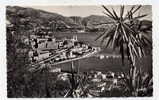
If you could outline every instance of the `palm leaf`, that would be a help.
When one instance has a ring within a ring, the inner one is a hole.
[[[124,6],[121,6],[120,11],[120,18],[123,19],[124,10]]]
[[[148,86],[152,86],[153,84],[153,79],[152,77],[149,81]]]
[[[152,46],[152,42],[150,38],[146,35],[142,33],[139,34],[141,35],[137,38],[141,41],[142,45],[143,46],[147,46],[151,47]]]
[[[130,22],[132,24],[134,20],[132,19],[134,19],[134,15],[132,11],[128,11],[127,15],[124,19],[124,21],[128,20],[128,22]]]
[[[136,6],[134,4],[129,11],[132,12]]]
[[[115,19],[114,15],[108,10],[110,9],[108,9],[103,5],[102,7],[109,13],[111,17]]]
[[[132,6],[130,10],[129,10],[124,18],[125,19],[127,19],[129,16],[131,11],[132,12],[134,10],[135,6],[136,5]]]
[[[147,14],[144,14],[136,17],[135,16],[133,20],[136,20],[147,16]]]
[[[103,37],[101,41],[102,44],[106,38],[107,39],[109,36],[109,40],[112,41],[112,39],[114,31],[112,30],[113,31],[104,36]],[[109,43],[109,42],[108,41],[108,43]]]
[[[138,53],[137,50],[133,44],[132,45],[132,49],[136,57],[138,57]]]
[[[117,25],[115,31],[113,38],[112,46],[113,45],[114,45],[114,41],[116,40],[116,35],[117,37],[119,25]],[[113,46],[113,47],[114,47],[114,46]]]
[[[108,31],[106,29],[103,33],[98,36],[95,40],[96,41],[102,37],[104,35],[106,35],[104,34]]]
[[[136,9],[132,11],[133,14],[137,12],[142,6],[140,4]]]
[[[95,40],[96,41],[101,38],[104,37],[109,37],[111,35],[114,30],[114,28],[106,30],[103,32],[103,33],[98,36]]]
[[[142,83],[143,85],[147,83],[146,81],[148,81],[149,75],[147,73],[146,75],[142,77]]]
[[[139,16],[133,17],[131,13],[128,18],[127,16],[124,20],[130,19],[128,20],[131,22],[138,20],[147,16],[147,14],[144,14]]]
[[[112,9],[113,13],[116,20],[119,20],[117,13],[115,12],[113,8]]]
[[[128,30],[128,32],[134,33],[136,36],[137,32],[131,28],[130,27],[128,24],[124,23],[122,24],[124,28]]]
[[[100,43],[100,45],[102,45],[106,39],[106,38],[103,37]]]
[[[109,37],[108,41],[107,42],[105,47],[108,47],[110,44],[112,40],[113,39]]]
[[[93,25],[97,25],[95,26],[102,25],[114,24],[114,22],[106,22],[104,23],[92,24]]]
[[[113,20],[115,20],[114,16],[112,16],[108,14],[105,12],[103,12],[104,14]]]
[[[122,23],[121,25],[121,30],[123,33],[125,39],[128,43],[128,37],[124,27]]]
[[[133,50],[130,44],[128,44],[130,56],[130,62],[131,60],[133,67],[135,64],[135,59],[134,55]]]

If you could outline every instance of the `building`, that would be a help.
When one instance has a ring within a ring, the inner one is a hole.
[[[47,41],[45,48],[48,49],[58,49],[58,43],[57,43],[54,41],[49,41],[48,43]]]
[[[33,39],[32,43],[31,43],[33,48],[39,50],[47,50],[54,49],[58,49],[58,43],[57,43],[55,38],[36,38],[38,39]]]
[[[48,51],[41,51],[43,52],[39,52],[38,59],[38,60],[42,60],[47,58],[52,54]]]

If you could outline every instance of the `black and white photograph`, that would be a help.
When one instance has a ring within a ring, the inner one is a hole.
[[[153,97],[153,72],[152,47],[153,49],[152,40],[152,5],[64,5],[49,5],[42,6],[38,5],[32,6],[15,6],[8,5],[6,8],[6,43],[7,75],[7,97],[10,98],[96,98],[124,97]]]

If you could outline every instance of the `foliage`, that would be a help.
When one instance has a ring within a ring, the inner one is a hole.
[[[149,34],[150,33],[152,32],[152,24],[151,27],[142,28],[143,25],[141,20],[140,19],[148,15],[146,14],[135,16],[137,12],[138,11],[139,11],[142,6],[132,6],[130,10],[129,9],[125,15],[124,11],[125,13],[125,7],[123,6],[120,7],[120,11],[119,16],[116,11],[112,8],[112,10],[109,9],[103,5],[103,7],[105,10],[104,14],[113,20],[112,22],[105,23],[103,24],[108,24],[112,25],[112,28],[111,28],[103,33],[104,34],[99,35],[96,40],[100,38],[102,38],[101,42],[103,43],[104,42],[107,40],[106,45],[107,48],[111,44],[114,49],[118,48],[120,52],[122,58],[123,66],[124,64],[124,59],[126,55],[129,61],[130,61],[131,67],[129,73],[125,78],[124,81],[126,85],[127,89],[125,90],[127,91],[131,94],[130,95],[135,96],[148,95],[148,92],[146,95],[145,91],[149,91],[149,87],[153,88],[151,87],[152,79],[148,80],[146,76],[146,78],[141,76],[141,70],[137,71],[136,66],[136,62],[137,58],[142,57],[145,55],[146,48],[150,47],[151,49],[152,47],[151,35],[150,37]],[[142,92],[143,92],[141,95],[139,94]]]
[[[108,24],[112,25],[112,29],[111,27],[110,29],[105,31],[103,34],[99,35],[96,39],[97,40],[100,38],[102,38],[101,42],[104,43],[107,39],[106,47],[110,45],[115,49],[118,48],[120,52],[122,59],[123,63],[124,62],[125,54],[125,52],[128,57],[128,59],[133,66],[135,66],[135,61],[137,57],[142,57],[144,54],[144,48],[147,46],[151,46],[151,42],[149,38],[146,33],[149,31],[151,31],[151,28],[149,28],[141,29],[141,25],[142,26],[140,22],[141,22],[140,19],[148,15],[146,14],[135,16],[137,11],[140,10],[141,6],[132,6],[130,10],[128,10],[126,14],[124,14],[125,8],[126,7],[122,6],[120,8],[120,14],[118,15],[116,11],[112,8],[112,10],[109,10],[107,7],[103,6],[103,7],[105,10],[104,14],[113,20],[112,22],[104,23],[101,24]],[[139,23],[136,23],[137,22]]]
[[[125,74],[126,77],[123,79],[124,83],[126,86],[126,88],[124,92],[125,92],[125,96],[152,96],[153,89],[153,85],[152,76],[147,73],[143,73],[141,70],[141,69],[137,71],[136,69],[133,70],[131,69],[128,74],[128,75]]]

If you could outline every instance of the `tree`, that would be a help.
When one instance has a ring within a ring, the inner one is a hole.
[[[114,49],[118,48],[120,52],[122,60],[123,66],[124,64],[124,60],[126,56],[131,65],[130,72],[132,76],[131,78],[132,86],[136,86],[135,80],[137,71],[136,67],[136,63],[137,59],[143,57],[145,54],[146,49],[144,49],[148,47],[152,48],[152,42],[150,38],[152,37],[148,36],[148,32],[151,31],[151,27],[143,28],[141,28],[142,24],[141,18],[142,18],[148,15],[146,14],[135,16],[142,6],[141,5],[137,6],[132,6],[130,10],[128,10],[126,14],[125,9],[124,5],[120,7],[120,12],[118,16],[117,12],[112,7],[112,10],[109,9],[103,5],[102,7],[105,9],[105,12],[103,12],[106,16],[112,19],[112,21],[107,23],[101,23],[103,24],[107,24],[113,26],[108,30],[107,30],[96,38],[96,40],[101,39],[99,38],[103,39],[100,41],[104,44],[106,40],[106,46],[107,48],[110,44]]]
[[[145,14],[137,16],[134,17],[135,13],[142,7],[140,6],[132,6],[130,10],[126,12],[128,13],[124,16],[124,6],[121,6],[120,9],[120,15],[116,14],[118,13],[112,8],[112,11],[107,8],[104,6],[102,6],[105,10],[104,14],[113,20],[111,21],[113,22],[103,23],[101,24],[108,24],[112,25],[112,29],[111,27],[110,29],[105,31],[103,34],[99,35],[96,39],[97,40],[100,38],[102,38],[102,41],[100,42],[105,42],[103,41],[108,40],[106,44],[106,48],[107,47],[110,45],[112,45],[114,49],[119,48],[122,59],[122,61],[124,61],[125,55],[125,50],[126,52],[127,57],[128,55],[128,60],[131,62],[132,66],[136,67],[135,66],[135,62],[137,57],[142,57],[144,54],[145,46],[151,46],[152,43],[151,42],[149,38],[146,33],[146,31],[151,30],[148,28],[147,30],[147,28],[143,30],[139,29],[141,28],[141,24],[137,24],[136,21],[140,21],[139,19],[144,17],[148,15]]]

